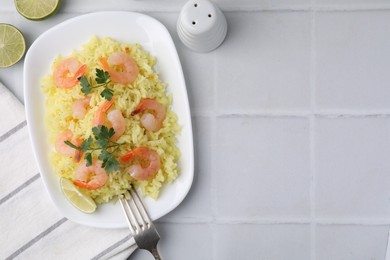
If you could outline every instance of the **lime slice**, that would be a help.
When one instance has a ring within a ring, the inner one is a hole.
[[[93,213],[96,209],[96,205],[93,199],[88,195],[82,191],[77,188],[71,181],[65,178],[61,178],[60,181],[60,185],[63,192],[67,198],[71,203],[74,206],[81,211],[85,213]]]
[[[25,52],[26,47],[24,38],[21,32],[15,27],[9,24],[0,23],[0,67],[8,67],[18,62],[23,56]]]
[[[23,16],[28,19],[33,20],[41,20],[48,17],[57,11],[58,8],[60,3],[60,0],[14,0],[15,5],[18,12]]]

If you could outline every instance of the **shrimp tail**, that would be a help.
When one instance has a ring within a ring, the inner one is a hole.
[[[104,71],[108,71],[109,70],[109,66],[107,60],[105,58],[101,57],[97,60],[99,60],[101,67]]]
[[[74,75],[74,78],[77,79],[78,79],[83,76],[87,68],[87,65],[85,64],[83,65],[78,69]]]
[[[135,155],[133,151],[134,150],[131,150],[120,158],[120,161],[124,163],[125,162],[127,162],[131,160],[135,157]]]
[[[149,98],[144,98],[137,106],[133,112],[130,114],[133,116],[138,114],[143,111],[144,111],[147,106],[147,104],[149,104],[155,102],[153,99]]]
[[[110,101],[106,101],[96,112],[94,116],[93,121],[94,126],[103,125],[104,125],[105,119],[105,114],[110,108],[113,105],[114,101],[114,96]]]
[[[75,185],[79,187],[84,188],[89,190],[93,190],[96,188],[91,187],[88,183],[78,180],[74,180],[73,183]]]
[[[137,108],[139,109],[135,109],[131,114],[131,116],[133,116],[138,114],[143,111],[141,110],[143,109]]]
[[[152,151],[151,149],[144,147],[137,147],[123,155],[120,159],[121,162],[127,162],[134,159],[143,159],[145,160],[141,163],[144,168],[148,167],[150,163],[150,162],[148,159],[148,157]]]
[[[112,97],[110,101],[108,101],[104,104],[102,105],[101,110],[101,111],[105,113],[106,112],[108,111],[113,104],[114,102],[114,97]]]

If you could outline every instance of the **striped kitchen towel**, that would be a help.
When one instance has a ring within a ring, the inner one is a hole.
[[[124,259],[135,249],[134,242],[127,229],[99,229],[79,225],[66,219],[56,210],[44,188],[31,148],[23,106],[10,91],[0,83],[0,103],[2,107],[0,114],[1,121],[0,128],[0,162],[1,166],[0,175],[0,243],[1,247],[0,254],[0,259]]]

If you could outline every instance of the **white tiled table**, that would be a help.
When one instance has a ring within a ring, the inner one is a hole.
[[[176,210],[159,220],[157,224],[162,233],[161,250],[166,259],[351,259],[385,259],[390,221],[390,0],[239,0],[216,0],[228,19],[228,36],[221,47],[207,55],[189,51],[178,39],[175,28],[178,13],[186,0],[106,0],[64,1],[58,13],[47,20],[36,22],[26,20],[15,12],[12,0],[3,0],[0,9],[0,22],[12,23],[24,32],[29,46],[38,35],[59,22],[84,13],[107,10],[123,10],[143,12],[161,21],[169,30],[176,44],[185,74],[192,112],[196,153],[195,181],[188,197]],[[22,101],[22,62],[10,68],[0,70],[0,79]],[[134,259],[149,259],[145,253],[137,253]]]

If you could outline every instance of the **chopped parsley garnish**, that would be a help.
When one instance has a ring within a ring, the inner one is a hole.
[[[85,76],[78,78],[79,82],[80,80],[81,90],[85,95],[88,95],[92,90],[97,88],[104,87],[104,90],[100,93],[100,97],[101,96],[107,100],[111,100],[113,96],[113,90],[109,88],[108,89],[108,85],[111,81],[109,80],[110,76],[108,72],[100,69],[96,68],[96,76],[95,80],[97,84],[93,85],[92,77],[88,79],[86,76]]]
[[[108,129],[105,125],[100,125],[92,128],[94,139],[90,136],[79,146],[75,145],[69,141],[64,141],[67,145],[77,150],[85,152],[84,157],[87,163],[85,164],[88,166],[92,165],[92,153],[96,152],[100,152],[98,155],[98,159],[102,162],[102,166],[106,171],[108,173],[119,169],[119,162],[114,158],[113,153],[115,149],[126,143],[117,143],[110,140],[110,139],[115,133],[113,128]]]

